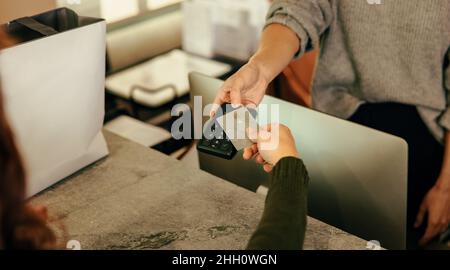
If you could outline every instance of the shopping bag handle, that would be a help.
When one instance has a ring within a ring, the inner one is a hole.
[[[39,22],[36,20],[30,17],[25,17],[14,20],[13,21],[29,29],[39,33],[45,36],[49,36],[59,33],[55,29]]]

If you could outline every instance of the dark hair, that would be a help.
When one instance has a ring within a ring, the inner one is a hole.
[[[0,87],[0,249],[50,249],[54,247],[56,242],[56,238],[53,232],[47,225],[47,220],[35,210],[26,203],[26,174],[20,154],[14,142],[14,136],[5,113],[2,92]],[[12,46],[13,40],[0,28],[0,49]]]

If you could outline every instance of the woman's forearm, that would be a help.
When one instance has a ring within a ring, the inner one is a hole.
[[[278,76],[291,61],[300,48],[300,41],[297,35],[289,27],[279,24],[272,24],[267,26],[263,32],[259,48],[255,55],[249,61],[255,63],[261,70],[267,82],[271,82],[276,76]]]

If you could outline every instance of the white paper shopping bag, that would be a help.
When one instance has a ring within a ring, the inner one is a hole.
[[[16,142],[22,154],[28,175],[28,195],[32,196],[82,168],[106,156],[109,152],[102,132],[104,113],[105,47],[106,25],[104,20],[77,16],[72,10],[62,8],[29,18],[23,18],[12,22],[4,26],[7,31],[18,43],[14,46],[0,51],[0,76],[7,114],[16,137]]]

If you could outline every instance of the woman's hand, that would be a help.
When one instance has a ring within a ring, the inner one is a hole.
[[[268,79],[264,76],[262,68],[256,61],[251,61],[245,65],[236,73],[227,80],[220,89],[214,101],[213,108],[211,112],[211,117],[213,117],[218,108],[225,103],[230,103],[237,106],[240,105],[255,107],[260,103],[265,93],[269,83]]]
[[[220,106],[225,103],[230,103],[235,105],[256,106],[260,103],[270,82],[291,62],[293,58],[300,48],[300,41],[296,33],[288,27],[284,25],[274,23],[266,27],[263,32],[258,50],[248,63],[226,81],[219,91],[215,99],[210,115],[212,118]]]
[[[428,214],[428,222],[426,231],[419,243],[421,246],[425,245],[448,228],[450,221],[450,131],[447,131],[445,135],[445,154],[440,176],[436,182],[435,186],[427,193],[420,207],[416,220],[415,227],[418,228],[422,224],[426,214]]]
[[[428,214],[428,222],[425,234],[420,240],[419,245],[425,245],[437,236],[447,230],[450,222],[450,188],[437,185],[435,185],[427,194],[424,199],[419,210],[416,221],[415,226],[416,228],[420,227],[423,222],[425,215]],[[438,183],[440,182],[438,179]]]
[[[253,146],[244,150],[243,158],[246,160],[250,160],[251,158],[255,158],[256,162],[264,166],[264,170],[269,173],[280,160],[285,157],[294,157],[299,158],[299,154],[296,147],[295,140],[289,128],[283,125],[275,124],[271,124],[258,131],[249,130],[248,135],[255,143]]]

